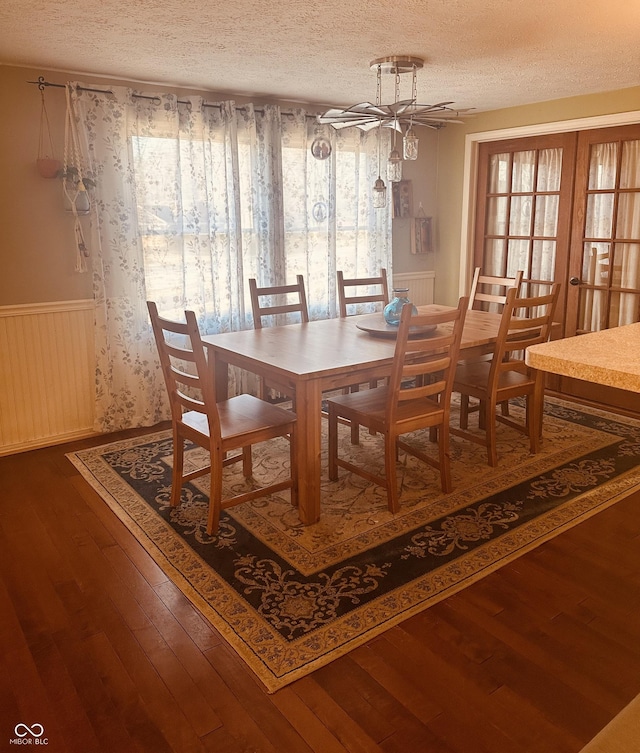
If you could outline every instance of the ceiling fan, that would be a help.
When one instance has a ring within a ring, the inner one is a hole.
[[[377,82],[376,103],[364,102],[343,109],[333,108],[317,116],[318,124],[328,124],[337,129],[357,127],[366,132],[377,127],[389,127],[401,133],[416,124],[439,130],[448,123],[463,123],[458,116],[469,111],[451,108],[452,102],[442,102],[435,104],[421,104],[417,102],[416,75],[418,70],[423,67],[424,61],[420,58],[408,56],[388,56],[371,61],[370,68],[377,71]],[[395,98],[392,104],[381,104],[382,73],[395,74]],[[412,99],[398,100],[400,74],[412,73]]]

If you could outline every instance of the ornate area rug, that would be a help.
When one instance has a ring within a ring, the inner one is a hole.
[[[338,482],[328,482],[324,458],[321,521],[307,528],[300,523],[287,492],[234,507],[224,513],[218,537],[205,534],[208,476],[184,487],[182,505],[174,510],[169,507],[172,444],[170,432],[157,433],[70,454],[69,459],[172,579],[230,643],[271,692],[348,652],[391,626],[478,580],[511,560],[616,501],[640,485],[640,422],[548,398],[546,402],[543,451],[530,456],[526,437],[505,426],[499,425],[499,465],[493,469],[487,465],[485,449],[455,436],[451,442],[453,493],[441,493],[438,472],[402,452],[399,459],[402,509],[396,516],[389,514],[384,490],[341,469]],[[361,429],[361,445],[351,446],[348,426],[340,428],[340,453],[371,467],[382,467],[382,439]],[[258,482],[281,474],[289,452],[285,440],[255,447],[254,476]],[[225,470],[225,483],[238,489],[247,484],[237,463]],[[189,451],[190,463],[204,463],[201,449]],[[413,438],[435,453],[438,448],[418,433]],[[515,404],[513,415],[523,411]]]

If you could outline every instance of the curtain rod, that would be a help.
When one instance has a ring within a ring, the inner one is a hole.
[[[42,92],[45,87],[66,88],[67,85],[45,81],[44,77],[40,76],[37,81],[26,81],[30,84],[36,84]],[[80,91],[107,94],[114,93],[108,89],[102,89],[79,86],[76,88]],[[131,95],[135,98],[153,100],[160,100],[160,95],[147,95],[134,93]],[[202,106],[220,109],[221,105],[218,103],[212,103],[204,102]],[[177,99],[177,104],[189,105],[189,101]],[[246,107],[236,105],[235,109],[242,112],[246,110]],[[254,111],[264,115],[264,110],[259,108],[254,108]],[[316,115],[305,114],[306,118],[316,119]],[[292,115],[292,111],[280,111],[285,115]]]

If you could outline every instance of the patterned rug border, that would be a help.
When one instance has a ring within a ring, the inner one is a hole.
[[[458,592],[558,535],[611,506],[640,486],[640,473],[637,466],[522,525],[518,532],[504,534],[440,567],[372,600],[358,610],[338,618],[322,634],[323,651],[318,655],[319,638],[315,634],[292,641],[288,651],[277,645],[283,640],[245,601],[238,611],[239,598],[231,586],[206,563],[133,488],[104,462],[97,468],[87,464],[87,458],[110,450],[163,440],[171,434],[166,430],[66,454],[81,475],[141,544],[159,566],[221,634],[260,679],[269,692],[273,692],[340,657],[410,617]],[[547,402],[632,427],[640,426],[633,419],[548,397]],[[175,548],[167,554],[153,541],[156,528],[175,536]],[[138,522],[125,510],[127,500],[142,504],[148,511],[146,518]],[[263,635],[262,655],[241,637],[257,629]],[[182,557],[199,562],[198,573],[191,570],[188,579],[178,567]],[[217,609],[205,597],[205,584],[211,594],[215,593]],[[526,531],[527,542],[522,541],[521,531]],[[380,612],[390,615],[381,621]]]

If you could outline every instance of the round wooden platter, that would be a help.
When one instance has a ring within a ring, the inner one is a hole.
[[[378,313],[369,315],[363,316],[356,321],[356,327],[373,336],[389,338],[397,338],[398,326],[391,325],[387,324],[382,314]],[[430,325],[421,327],[412,327],[410,330],[410,337],[422,336],[431,332],[433,332],[437,329],[437,325]]]

